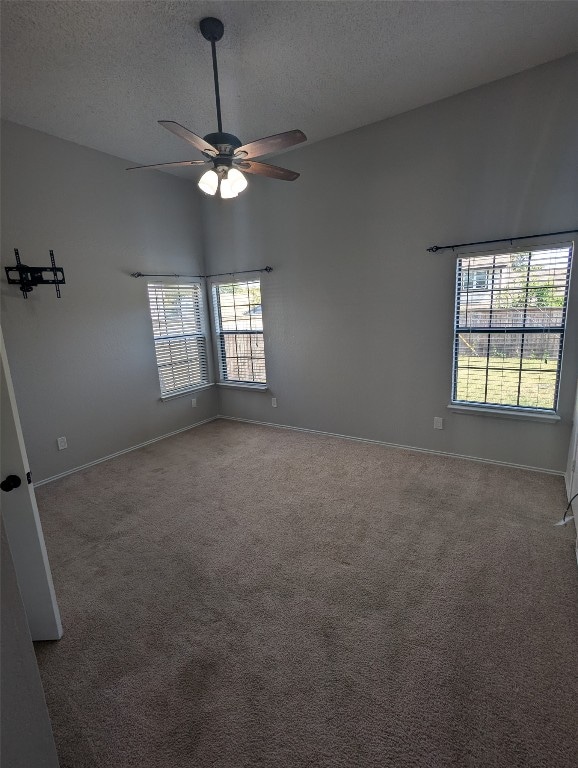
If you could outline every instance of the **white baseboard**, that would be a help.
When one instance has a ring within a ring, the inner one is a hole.
[[[374,439],[358,437],[312,429],[261,421],[232,417],[220,414],[215,418],[278,428],[310,433],[319,435],[328,436],[367,443],[417,452],[462,459],[489,464],[544,473],[563,477],[565,472],[549,469],[494,460],[454,453],[434,450],[382,441]]]
[[[130,452],[175,435],[195,428],[202,425],[217,420],[220,416],[215,416],[196,423],[165,434],[106,456],[44,479],[32,484],[36,488],[66,476],[96,465],[124,454]]]
[[[220,414],[215,416],[130,447],[47,478],[41,480],[33,484],[35,488],[69,475],[164,439],[214,421],[220,419],[309,433],[318,435],[334,437],[393,448],[468,460],[483,463],[539,472],[559,476],[564,476],[565,472],[548,469],[488,459],[449,452],[445,452],[371,439],[294,426],[233,417]]]

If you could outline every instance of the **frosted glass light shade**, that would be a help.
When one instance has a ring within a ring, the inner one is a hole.
[[[200,177],[198,184],[199,188],[204,192],[209,195],[215,195],[218,187],[219,179],[217,173],[213,170],[209,170]]]
[[[232,198],[236,197],[238,193],[234,188],[234,183],[229,177],[231,172],[230,170],[228,177],[221,179],[220,190],[221,198],[226,199]]]
[[[243,191],[247,186],[247,181],[244,175],[237,168],[232,168],[228,173],[228,179],[233,189],[237,194]]]

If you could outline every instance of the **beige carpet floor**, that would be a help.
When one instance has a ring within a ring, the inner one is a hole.
[[[561,477],[278,429],[219,420],[38,488],[38,499],[65,629],[62,641],[36,645],[62,768],[432,768],[443,767],[564,768],[578,765],[578,573],[573,551],[574,527],[554,527],[566,503]]]

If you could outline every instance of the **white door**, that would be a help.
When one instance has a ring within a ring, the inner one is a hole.
[[[574,440],[573,454],[570,454],[570,465],[572,468],[570,475],[570,490],[569,495],[570,499],[578,493],[578,473],[576,470],[576,466],[578,463],[578,430],[576,430],[576,440]],[[574,509],[578,510],[578,499],[575,499],[572,505]]]
[[[578,493],[578,473],[576,465],[578,458],[578,387],[577,387],[575,404],[573,418],[573,425],[570,442],[567,469],[565,477],[566,481],[566,487],[569,501],[574,494]]]
[[[567,494],[569,502],[578,492],[578,394],[578,387],[577,389],[573,420],[573,427],[570,442],[567,469],[565,477]],[[572,504],[572,510],[577,534],[576,541],[576,557],[578,563],[578,497]]]
[[[29,469],[2,333],[0,328],[1,389],[0,396],[0,428],[1,433],[0,448],[0,480],[3,489],[13,489],[0,491],[0,511],[4,524],[32,640],[54,640],[62,637],[62,627],[33,487],[28,481]],[[6,482],[9,477],[20,479],[20,484],[15,480]]]
[[[0,616],[1,631],[0,680],[1,713],[0,732],[0,765],[10,768],[58,768],[58,760],[51,726],[27,621],[20,594],[5,532],[2,525],[1,536],[0,568],[1,600],[2,610]]]

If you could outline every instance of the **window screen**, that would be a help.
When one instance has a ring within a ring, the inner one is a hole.
[[[260,280],[213,285],[213,295],[216,333],[221,377],[222,381],[252,383],[266,383]]]
[[[545,411],[556,411],[565,326],[572,250],[570,245],[528,251],[459,258],[457,262],[453,385],[452,402]]]
[[[189,390],[208,383],[207,346],[203,323],[202,300],[202,287],[198,284],[170,284],[155,283],[148,285],[148,291],[160,385],[162,396]]]

